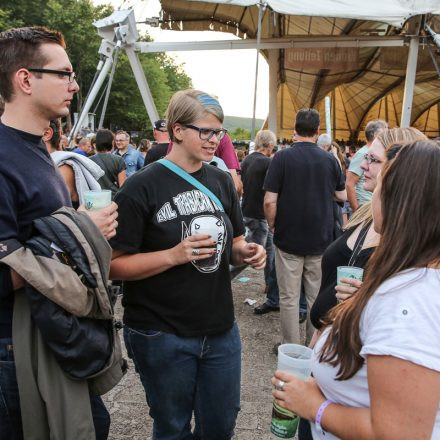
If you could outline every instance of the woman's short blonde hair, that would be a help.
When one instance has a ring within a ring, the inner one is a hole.
[[[417,129],[413,127],[408,127],[404,128],[396,127],[398,128],[387,129],[380,131],[376,138],[383,146],[386,152],[391,146],[397,144],[401,144],[419,141],[424,141],[428,139],[424,134]]]
[[[167,125],[167,129],[171,140],[176,143],[180,143],[181,142],[174,137],[173,129],[175,124],[178,123],[183,125],[187,124],[191,124],[198,119],[202,118],[209,115],[214,115],[222,124],[224,119],[224,114],[221,106],[215,97],[202,91],[191,89],[176,92],[172,97],[169,103],[166,113]]]

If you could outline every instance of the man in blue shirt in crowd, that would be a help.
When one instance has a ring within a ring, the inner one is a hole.
[[[144,158],[139,151],[135,150],[129,143],[130,137],[128,133],[122,130],[121,130],[116,133],[115,139],[115,143],[116,149],[114,153],[122,157],[126,164],[126,176],[129,177],[144,166]]]
[[[84,156],[87,157],[90,152],[91,148],[91,144],[90,140],[86,138],[83,138],[79,140],[78,145],[76,148],[71,151]]]

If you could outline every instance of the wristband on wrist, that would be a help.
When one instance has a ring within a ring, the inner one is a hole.
[[[330,404],[335,403],[328,399],[322,403],[317,412],[315,418],[315,426],[317,430],[321,435],[325,435],[326,431],[322,428],[321,424],[321,421],[323,414],[325,410]]]

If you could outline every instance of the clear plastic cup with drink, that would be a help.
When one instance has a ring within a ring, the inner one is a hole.
[[[312,359],[312,351],[310,348],[296,344],[281,344],[278,349],[278,364],[277,369],[293,375],[302,380],[307,380],[311,373]],[[295,436],[298,426],[300,418],[294,413],[280,406],[275,401],[273,405],[271,427],[272,438],[276,439],[283,438],[281,439],[292,438]]]
[[[112,194],[110,190],[90,190],[84,192],[84,202],[86,210],[95,211],[104,208],[110,205],[112,200],[111,199]]]

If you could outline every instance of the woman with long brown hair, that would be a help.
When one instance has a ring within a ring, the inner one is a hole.
[[[379,176],[372,203],[375,230],[381,234],[380,243],[370,260],[365,281],[355,295],[332,310],[326,322],[326,327],[314,348],[313,367],[313,378],[304,383],[291,375],[277,371],[271,383],[282,388],[274,391],[274,396],[278,404],[311,421],[313,439],[440,439],[440,429],[440,269],[440,144],[432,141],[420,141],[390,149],[389,155],[398,154],[386,163],[382,171],[383,179]]]

